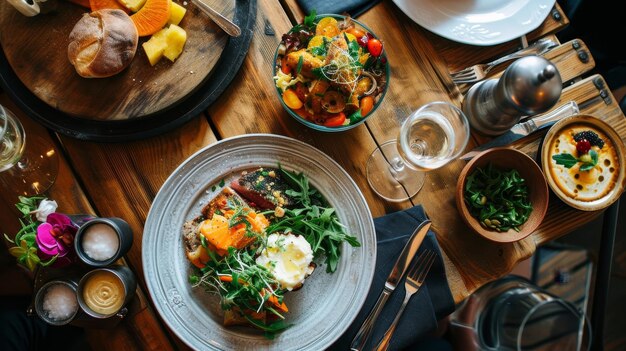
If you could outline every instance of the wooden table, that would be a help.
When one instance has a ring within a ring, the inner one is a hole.
[[[417,196],[403,203],[391,203],[381,200],[368,186],[365,175],[365,161],[378,144],[394,138],[402,121],[411,111],[432,100],[446,100],[460,106],[466,88],[454,85],[448,72],[514,51],[519,44],[515,41],[492,47],[473,47],[452,42],[430,33],[411,21],[390,0],[380,3],[359,18],[383,39],[391,66],[391,84],[384,102],[366,124],[340,134],[325,134],[304,127],[286,113],[277,99],[270,74],[274,52],[282,34],[304,17],[294,0],[258,0],[256,24],[250,49],[234,84],[204,113],[182,127],[157,137],[128,143],[106,144],[82,141],[48,131],[31,121],[4,93],[0,94],[0,103],[16,113],[23,122],[28,134],[38,134],[54,140],[61,154],[60,172],[55,184],[47,194],[61,204],[60,211],[68,213],[93,213],[100,216],[119,216],[130,222],[136,237],[125,261],[140,278],[139,293],[126,320],[117,327],[109,330],[87,329],[90,344],[94,350],[178,349],[187,347],[161,321],[147,295],[141,261],[142,231],[152,200],[168,176],[179,164],[196,151],[223,138],[249,133],[272,133],[286,135],[312,144],[340,163],[360,187],[375,217],[419,204],[423,205],[433,221],[444,255],[447,277],[455,301],[460,302],[479,287],[510,272],[516,263],[531,256],[537,246],[555,239],[594,219],[600,213],[572,210],[552,195],[548,213],[540,228],[527,239],[511,244],[496,244],[477,237],[462,223],[456,211],[454,194],[457,177],[464,165],[464,161],[455,161],[441,169],[429,172],[424,186]],[[626,141],[626,120],[601,76],[593,75],[580,80],[594,68],[592,56],[584,63],[579,57],[579,52],[590,53],[581,41],[577,51],[569,41],[545,55],[557,65],[565,85],[561,101],[577,100],[583,111],[608,121]],[[558,6],[540,27],[528,35],[530,41],[553,34],[568,25],[568,20]],[[15,200],[4,197],[0,205],[0,230],[13,234],[18,228]],[[534,156],[541,134],[517,142],[514,146]],[[474,135],[467,146],[468,150],[485,141],[484,137]]]

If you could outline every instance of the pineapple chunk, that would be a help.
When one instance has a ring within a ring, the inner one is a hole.
[[[163,29],[158,32],[152,35],[150,39],[142,44],[150,63],[153,66],[161,59],[167,46],[166,37],[168,29]]]
[[[174,2],[172,2],[170,8],[170,17],[167,23],[170,24],[179,25],[187,10],[182,6]]]
[[[166,35],[166,47],[163,53],[163,55],[173,62],[175,61],[182,52],[187,38],[186,31],[176,25],[173,24],[168,27]]]
[[[118,0],[118,2],[128,9],[132,11],[133,12],[137,12],[145,4],[146,0]]]

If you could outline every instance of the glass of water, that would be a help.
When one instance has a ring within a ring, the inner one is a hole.
[[[425,172],[431,170],[439,168],[458,157],[464,150],[469,139],[470,131],[468,120],[460,109],[448,102],[437,101],[426,104],[411,114],[403,123],[397,140],[388,141],[382,144],[373,152],[368,160],[366,169],[368,183],[377,194],[388,201],[397,202],[406,200],[417,194],[424,184]]]
[[[54,147],[48,140],[37,136],[30,137],[26,143],[26,136],[22,124],[11,111],[0,105],[0,182],[4,188],[3,193],[12,195],[31,196],[45,192],[55,181],[58,171],[58,156]]]

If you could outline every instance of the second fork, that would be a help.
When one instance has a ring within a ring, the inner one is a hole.
[[[559,44],[548,38],[542,38],[528,47],[504,56],[486,64],[477,64],[459,71],[451,73],[452,80],[457,84],[471,83],[479,81],[485,78],[490,71],[495,67],[505,62],[526,56],[533,55],[542,55]]]
[[[421,287],[430,269],[436,258],[436,254],[431,250],[426,250],[419,255],[419,256],[410,268],[409,272],[407,274],[405,284],[405,296],[402,304],[391,325],[376,348],[377,351],[387,350],[392,336],[393,336],[399,320],[403,313],[410,299]]]

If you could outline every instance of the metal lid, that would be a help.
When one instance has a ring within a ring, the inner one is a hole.
[[[510,102],[521,112],[525,114],[533,114],[545,112],[555,105],[560,97],[562,89],[562,82],[560,74],[554,64],[548,60],[540,56],[533,55],[524,57],[517,60],[506,69],[501,79],[496,94],[503,94],[503,97]]]

